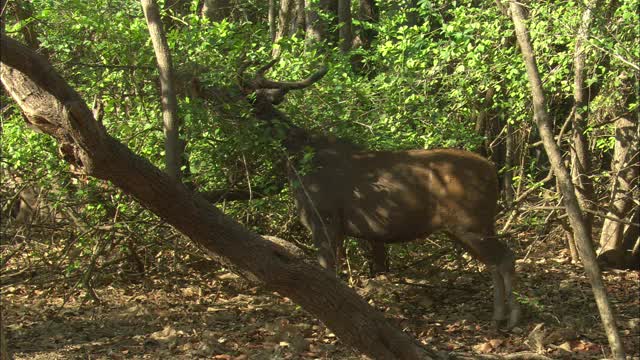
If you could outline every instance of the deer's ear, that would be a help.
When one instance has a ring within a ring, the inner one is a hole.
[[[277,105],[283,102],[288,91],[288,90],[277,89],[273,89],[270,93],[270,100],[273,105]]]

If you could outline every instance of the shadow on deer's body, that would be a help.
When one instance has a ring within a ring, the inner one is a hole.
[[[310,230],[318,250],[318,260],[324,268],[334,271],[344,237],[349,236],[369,241],[373,254],[373,270],[378,273],[386,270],[385,243],[410,241],[423,238],[436,231],[444,231],[492,270],[494,287],[494,318],[495,323],[508,317],[510,327],[515,325],[519,316],[519,307],[513,296],[514,258],[512,251],[495,237],[494,222],[498,192],[497,171],[490,162],[480,156],[467,151],[451,149],[399,151],[367,151],[345,141],[316,136],[295,125],[281,112],[274,107],[282,101],[289,90],[306,88],[324,76],[326,67],[300,82],[274,82],[263,77],[274,61],[260,69],[254,79],[242,82],[243,91],[253,106],[254,115],[272,127],[284,130],[283,144],[290,157],[288,175],[303,224]],[[295,160],[308,148],[313,149],[312,162],[306,171],[296,171]]]

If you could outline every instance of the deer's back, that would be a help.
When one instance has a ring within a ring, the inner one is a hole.
[[[307,209],[311,198],[314,207],[322,213],[330,212],[339,214],[345,234],[356,237],[389,242],[413,240],[445,227],[464,227],[471,230],[484,231],[492,226],[496,208],[498,187],[496,170],[492,163],[478,155],[466,151],[453,149],[419,150],[391,152],[365,152],[337,153],[330,150],[317,152],[314,169],[303,178],[305,194],[297,193],[298,202],[304,202]]]

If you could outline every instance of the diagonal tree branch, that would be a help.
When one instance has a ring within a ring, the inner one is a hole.
[[[18,104],[31,124],[54,137],[68,148],[69,157],[81,166],[88,175],[107,180],[134,197],[143,205],[200,245],[219,261],[232,265],[248,277],[261,281],[268,288],[290,298],[320,319],[345,342],[376,359],[429,359],[433,356],[400,330],[391,326],[381,313],[372,308],[352,290],[329,273],[321,270],[317,265],[308,264],[292,255],[283,248],[251,232],[221,212],[200,196],[192,194],[184,185],[170,178],[146,160],[134,154],[125,146],[107,134],[104,128],[96,122],[91,111],[77,94],[43,58],[19,43],[3,35],[0,40],[1,79],[8,92]]]

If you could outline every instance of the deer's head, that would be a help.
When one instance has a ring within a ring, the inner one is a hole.
[[[322,78],[327,73],[328,69],[325,65],[307,78],[299,81],[274,81],[266,78],[265,73],[278,61],[275,59],[258,69],[255,75],[249,79],[244,76],[244,72],[249,64],[245,64],[241,65],[238,72],[238,76],[241,90],[248,100],[252,105],[255,116],[261,120],[272,121],[275,119],[286,120],[285,116],[274,107],[283,102],[287,93],[291,90],[302,89],[308,87]]]

